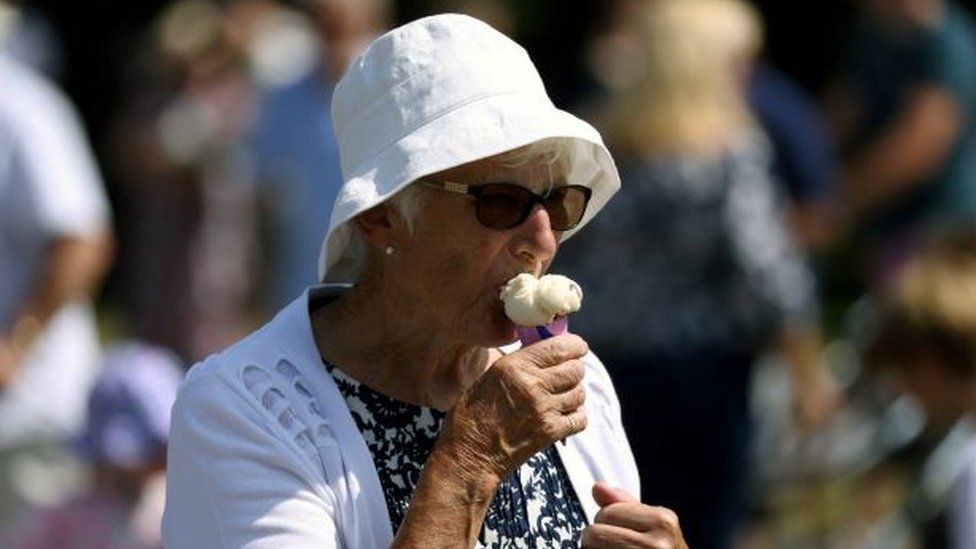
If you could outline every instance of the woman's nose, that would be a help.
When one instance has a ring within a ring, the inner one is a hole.
[[[537,203],[528,217],[522,224],[515,228],[515,237],[513,241],[515,255],[524,257],[534,263],[542,264],[551,261],[555,254],[558,246],[557,241],[557,236],[551,228],[549,213]]]

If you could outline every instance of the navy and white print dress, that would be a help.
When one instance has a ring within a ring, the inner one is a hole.
[[[586,522],[582,507],[554,446],[550,446],[530,459],[501,483],[489,507],[479,538],[478,547],[506,548],[511,547],[578,547],[579,539]],[[445,414],[435,409],[409,404],[383,395],[358,382],[333,365],[327,363],[326,367],[335,380],[368,447],[378,473],[394,533],[398,528],[405,515],[422,470],[442,427]]]

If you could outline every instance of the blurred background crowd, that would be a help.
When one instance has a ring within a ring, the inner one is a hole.
[[[976,312],[976,2],[956,0],[837,0],[806,3],[734,0],[190,0],[115,3],[0,0],[0,547],[159,547],[169,409],[184,368],[259,326],[315,280],[318,250],[341,179],[329,110],[330,90],[359,50],[386,28],[431,13],[454,11],[478,16],[527,46],[557,104],[598,125],[617,161],[624,187],[602,215],[563,248],[552,270],[577,278],[587,295],[573,326],[603,359],[617,383],[625,422],[640,467],[645,501],[675,508],[693,548],[976,547]]]

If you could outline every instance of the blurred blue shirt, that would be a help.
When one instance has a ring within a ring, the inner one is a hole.
[[[268,311],[274,311],[289,303],[309,285],[317,282],[317,260],[320,246],[326,232],[335,198],[342,181],[337,144],[333,133],[330,106],[333,84],[321,69],[316,69],[291,84],[269,91],[263,99],[258,122],[253,139],[253,149],[258,168],[258,191],[265,201],[270,217],[268,221],[270,232],[268,283],[265,294]]]
[[[822,201],[828,198],[832,192],[831,183],[836,177],[836,160],[825,121],[817,106],[800,87],[783,74],[766,64],[759,63],[749,84],[748,97],[750,105],[770,139],[773,149],[772,168],[777,179],[785,188],[794,202],[801,205]]]

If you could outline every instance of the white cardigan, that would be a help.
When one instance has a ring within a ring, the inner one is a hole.
[[[168,548],[299,548],[320,547],[379,548],[391,545],[393,534],[378,476],[366,445],[351,416],[344,399],[323,365],[314,343],[308,311],[308,298],[337,291],[333,288],[314,287],[281,311],[272,321],[242,341],[194,366],[187,375],[173,409],[168,461],[167,500],[163,522],[163,539]],[[597,479],[624,489],[639,498],[639,484],[635,462],[621,424],[619,404],[607,372],[593,353],[585,356],[588,429],[555,445],[590,523],[598,510],[590,492]]]

